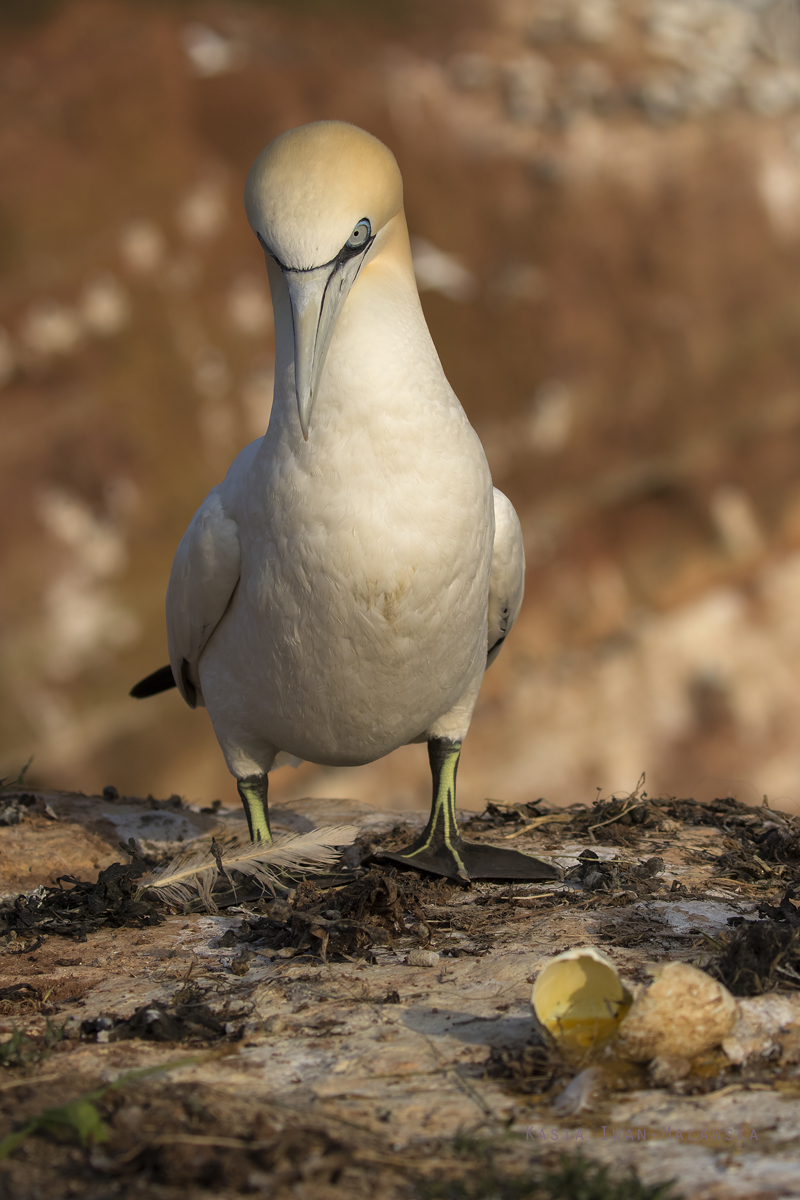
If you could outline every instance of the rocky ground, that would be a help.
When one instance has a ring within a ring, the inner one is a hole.
[[[566,877],[556,884],[462,887],[380,867],[373,853],[401,842],[422,816],[380,813],[354,801],[302,802],[277,809],[277,829],[297,831],[344,820],[361,828],[345,876],[298,884],[286,899],[247,895],[216,913],[172,910],[136,890],[145,867],[212,827],[222,839],[242,822],[168,801],[15,792],[4,794],[5,812],[17,808],[20,822],[0,828],[3,887],[0,1010],[0,1104],[4,1135],[24,1134],[0,1163],[0,1194],[16,1200],[127,1196],[226,1198],[241,1195],[449,1197],[647,1197],[647,1188],[675,1179],[674,1195],[708,1199],[794,1196],[800,1116],[797,909],[791,900],[800,862],[797,819],[724,799],[710,806],[633,795],[565,810],[493,805],[463,825],[466,836],[531,851],[561,865]],[[542,1044],[531,1032],[530,984],[547,957],[586,943],[604,949],[634,991],[665,961],[686,961],[718,975],[747,1006],[764,993],[780,993],[783,1016],[771,1025],[740,1031],[668,1084],[641,1066],[588,1072]],[[16,874],[23,831],[32,866],[23,895]],[[30,853],[39,841],[55,861]],[[605,1166],[619,1191],[595,1174]]]
[[[487,680],[461,770],[462,800],[478,811],[488,795],[520,802],[535,794],[563,803],[634,784],[643,769],[653,789],[794,805],[797,793],[799,531],[797,274],[800,227],[800,54],[795,0],[511,0],[488,4],[228,3],[134,4],[120,0],[4,5],[0,71],[0,383],[2,387],[0,647],[1,773],[14,774],[33,752],[36,785],[146,790],[236,801],[206,721],[169,695],[138,706],[126,697],[131,683],[164,661],[163,596],[172,553],[189,516],[239,447],[266,427],[274,344],[264,268],[240,208],[244,173],[265,142],[290,124],[335,115],[365,125],[391,144],[402,167],[422,301],[447,372],[483,439],[494,474],[522,514],[529,564],[526,606],[519,627]],[[379,804],[419,807],[428,787],[424,755],[411,749],[360,773],[284,772],[275,779],[276,796],[348,794]]]

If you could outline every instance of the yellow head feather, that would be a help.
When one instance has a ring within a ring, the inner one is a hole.
[[[402,209],[403,198],[401,174],[391,151],[375,137],[353,125],[338,121],[320,121],[284,132],[263,150],[249,172],[245,190],[245,206],[249,223],[284,266],[296,269],[309,269],[323,265],[337,256],[359,219],[368,218],[374,235]]]

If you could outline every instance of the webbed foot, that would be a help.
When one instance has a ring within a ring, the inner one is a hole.
[[[376,857],[465,883],[475,879],[528,880],[561,879],[561,872],[557,867],[515,850],[467,842],[462,839],[457,828],[455,812],[455,783],[461,743],[433,737],[427,743],[433,779],[433,798],[430,818],[424,831],[411,845],[397,852],[379,852]]]
[[[450,850],[446,845],[414,850],[418,843],[414,843],[404,851],[379,853],[376,857],[465,883],[482,879],[530,881],[535,880],[553,880],[561,878],[561,872],[557,867],[519,851],[467,842],[458,837]]]

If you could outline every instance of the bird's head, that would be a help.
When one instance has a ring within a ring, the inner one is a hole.
[[[377,138],[354,126],[338,121],[320,121],[285,132],[268,145],[251,168],[245,188],[245,206],[249,222],[268,256],[279,266],[289,292],[294,330],[295,385],[301,429],[306,440],[315,395],[334,327],[352,285],[382,230],[402,208],[402,181],[394,156]]]

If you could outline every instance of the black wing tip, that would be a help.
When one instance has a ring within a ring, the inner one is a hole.
[[[130,696],[137,699],[144,698],[166,691],[176,686],[171,667],[167,665],[157,670],[138,682],[129,692]]]

